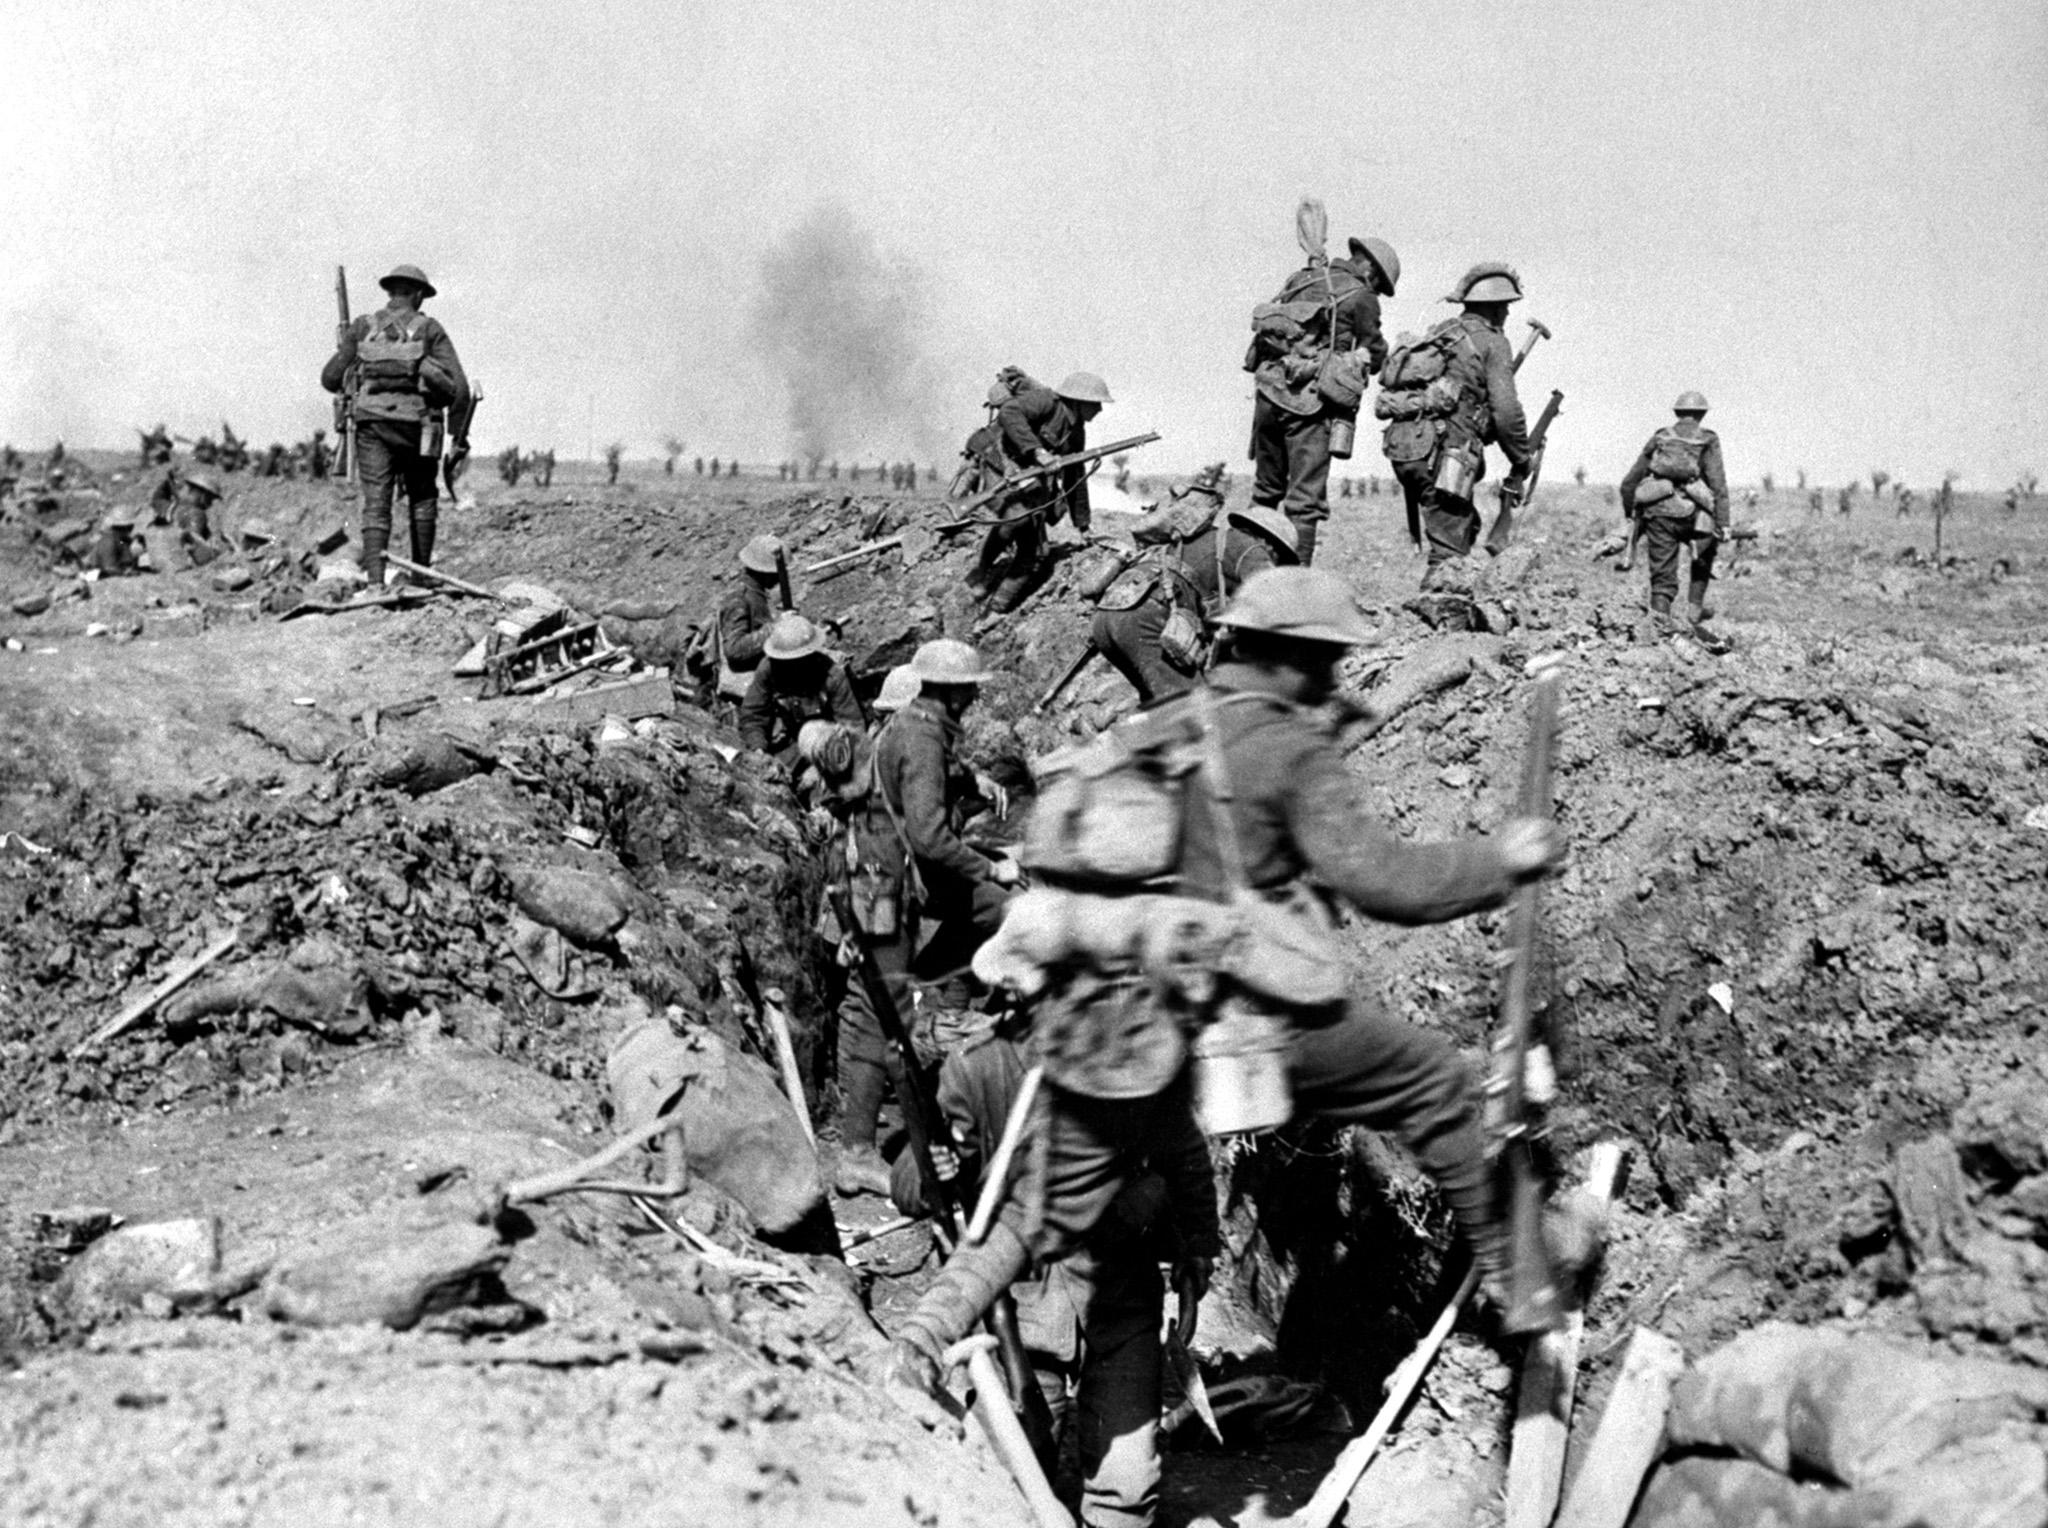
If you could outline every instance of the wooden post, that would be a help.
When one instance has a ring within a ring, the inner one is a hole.
[[[1531,1342],[1525,1354],[1512,1433],[1504,1528],[1548,1528],[1555,1512],[1561,1488],[1580,1347],[1584,1329],[1584,1310],[1573,1310],[1562,1330],[1544,1333]],[[1586,1187],[1590,1194],[1603,1205],[1612,1198],[1625,1153],[1620,1143],[1603,1142],[1593,1148]]]
[[[817,1143],[786,1016],[775,1000],[765,994],[762,1006],[763,1016],[773,1036],[784,1085],[808,1141],[815,1151]]]
[[[1625,1528],[1645,1476],[1662,1447],[1673,1384],[1686,1365],[1680,1345],[1652,1329],[1635,1328],[1620,1373],[1555,1528]]]

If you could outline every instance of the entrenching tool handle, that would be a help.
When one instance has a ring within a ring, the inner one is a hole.
[[[1504,1064],[1506,1138],[1501,1151],[1509,1188],[1510,1277],[1506,1323],[1511,1332],[1553,1329],[1562,1318],[1561,1300],[1542,1233],[1545,1188],[1536,1168],[1526,1117],[1525,1074],[1531,1027],[1531,969],[1540,916],[1540,883],[1531,880],[1516,891],[1510,912],[1508,960],[1503,983],[1501,1026],[1508,1041]],[[1554,669],[1538,676],[1531,704],[1531,730],[1517,810],[1520,817],[1551,817],[1552,771],[1561,681]]]
[[[945,1355],[948,1366],[965,1361],[975,1392],[975,1413],[999,1459],[1011,1473],[1040,1528],[1074,1528],[1074,1520],[1059,1501],[1009,1401],[1004,1385],[989,1351],[995,1340],[983,1336],[968,1338],[950,1348]]]
[[[1531,502],[1540,477],[1549,429],[1560,411],[1563,397],[1562,392],[1554,389],[1529,438],[1529,470],[1518,491],[1511,493],[1505,483],[1502,488],[1500,511],[1486,539],[1486,548],[1490,555],[1499,556],[1512,540],[1514,510]]]

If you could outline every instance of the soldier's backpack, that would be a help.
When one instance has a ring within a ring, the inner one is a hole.
[[[1700,478],[1702,474],[1702,458],[1713,437],[1710,433],[1695,439],[1678,433],[1674,426],[1666,426],[1656,431],[1651,440],[1649,470],[1652,476],[1682,487]]]
[[[1437,324],[1421,338],[1405,338],[1390,355],[1381,373],[1381,391],[1374,406],[1377,417],[1389,420],[1447,417],[1455,412],[1464,390],[1450,371],[1451,361],[1461,348],[1471,348],[1470,334],[1459,316]]]

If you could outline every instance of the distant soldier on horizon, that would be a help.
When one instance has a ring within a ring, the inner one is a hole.
[[[1718,640],[1705,629],[1706,597],[1719,544],[1730,533],[1729,498],[1721,446],[1717,434],[1702,424],[1709,405],[1702,394],[1688,389],[1672,405],[1676,421],[1655,431],[1618,487],[1625,518],[1641,520],[1649,560],[1651,613],[1662,634],[1683,629],[1673,612],[1681,560],[1688,570],[1687,625],[1709,647]]]
[[[145,470],[152,466],[168,464],[173,454],[173,441],[165,425],[160,421],[152,430],[138,433],[141,437],[138,467]]]
[[[545,452],[537,454],[536,469],[540,485],[544,488],[550,487],[556,466],[556,451],[551,445]]]
[[[616,484],[620,469],[623,451],[622,445],[615,443],[607,447],[604,454],[607,474],[607,486]]]

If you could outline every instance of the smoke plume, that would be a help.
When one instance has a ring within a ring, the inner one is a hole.
[[[918,332],[928,313],[929,284],[917,266],[884,250],[843,205],[824,202],[763,255],[752,322],[755,338],[788,393],[788,418],[794,450],[803,457],[932,455],[936,444],[933,369],[922,348]]]

